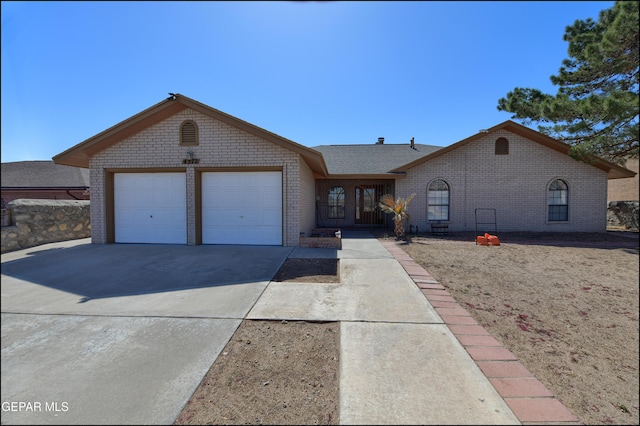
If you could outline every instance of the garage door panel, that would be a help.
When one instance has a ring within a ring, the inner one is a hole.
[[[120,212],[120,216],[118,222],[119,226],[142,226],[148,219],[148,214],[147,210],[133,209],[134,208],[126,209],[123,208],[119,210]]]
[[[250,226],[255,229],[265,224],[264,217],[263,213],[258,211],[245,211],[243,215],[242,214],[241,219],[245,224],[245,226]]]
[[[224,244],[269,245],[264,241],[279,241],[281,238],[281,229],[270,227],[247,227],[227,225],[225,226],[212,226],[208,227],[208,231],[214,233],[216,237],[215,242],[202,241],[206,244]]]
[[[236,229],[229,226],[215,225],[211,225],[206,228],[206,234],[204,227],[203,227],[203,244],[238,244],[237,242],[240,238]],[[209,240],[205,240],[204,237],[205,234],[214,235],[215,235],[215,240],[214,243],[210,237]]]
[[[262,197],[262,199],[259,204],[263,209],[270,210],[275,210],[279,212],[280,214],[282,207],[282,201],[280,197],[277,197],[279,198],[264,196],[266,197]]]
[[[179,212],[174,210],[164,209],[155,209],[153,213],[153,218],[151,218],[155,220],[157,228],[168,229],[174,228],[173,224],[178,222],[182,223],[186,223],[186,217],[185,212]],[[170,226],[164,225],[166,222]]]
[[[117,231],[117,235],[116,242],[121,243],[136,243],[139,237],[141,232],[139,226],[134,226],[120,225]],[[132,236],[135,235],[135,238]]]
[[[240,203],[249,209],[256,209],[263,204],[263,200],[266,195],[259,191],[243,191],[244,199]]]
[[[238,190],[234,190],[227,188],[216,188],[208,187],[209,197],[203,198],[203,206],[206,206],[208,208],[214,208],[222,206],[229,206],[226,208],[232,208],[240,202],[242,201],[242,196],[239,189]]]
[[[167,188],[170,190],[159,189],[155,189],[151,191],[151,197],[150,202],[155,206],[160,207],[165,205],[168,206],[172,205],[175,203],[180,203],[180,199],[182,198],[182,194],[176,194],[176,191],[172,191],[173,188]]]
[[[234,204],[232,208],[223,208],[217,204],[213,207],[208,207],[203,204],[203,221],[206,221],[210,226],[214,226],[218,225],[223,226],[224,223],[233,219],[238,219],[241,217],[236,214],[231,214],[231,210],[235,210],[236,208]]]
[[[263,210],[262,215],[263,223],[271,224],[281,220],[281,211],[279,210]]]
[[[147,229],[137,225],[135,226],[122,226],[119,231],[120,231],[120,236],[116,242],[121,243],[147,243],[156,242],[157,235],[159,231],[156,229]],[[175,236],[164,235],[164,238],[169,240]]]
[[[210,215],[207,221],[208,225],[207,224],[206,228],[210,228],[212,227],[211,223],[216,223],[215,227],[242,227],[245,223],[244,219],[236,215],[225,214],[223,211],[218,214],[214,215]]]
[[[274,188],[279,188],[281,185],[281,172],[276,172],[278,173],[274,173],[266,174],[260,177],[260,178],[257,182],[261,183],[264,186],[270,186]]]
[[[258,237],[263,240],[273,240],[281,237],[281,229],[272,227],[258,227],[254,234]]]
[[[215,210],[206,208],[207,207],[203,205],[202,220],[203,224],[207,223],[209,227],[214,226],[213,221],[219,217],[219,213]]]
[[[204,244],[233,244],[282,245],[282,172],[207,172],[202,175],[202,240]]]
[[[123,243],[153,243],[186,244],[186,173],[116,173],[114,179],[115,241]]]
[[[152,202],[153,194],[147,190],[141,190],[137,188],[125,187],[127,188],[121,187],[119,191],[116,191],[115,196],[115,202],[123,208],[127,208],[129,209],[139,207],[143,207],[147,206]],[[125,190],[121,190],[124,188]]]

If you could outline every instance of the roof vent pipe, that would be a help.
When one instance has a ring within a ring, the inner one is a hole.
[[[384,144],[384,137],[379,137],[378,140],[377,144]]]
[[[413,149],[415,149],[414,137],[412,137],[410,143],[410,147]]]

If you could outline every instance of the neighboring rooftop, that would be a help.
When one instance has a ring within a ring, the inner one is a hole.
[[[57,164],[52,161],[20,161],[18,162],[11,162],[1,163],[1,170],[2,188],[90,188],[89,169],[82,168]]]
[[[388,174],[392,170],[443,148],[444,147],[419,144],[415,144],[413,149],[410,144],[372,144],[362,145],[324,145],[311,148],[315,150],[321,152],[331,175],[381,175]]]

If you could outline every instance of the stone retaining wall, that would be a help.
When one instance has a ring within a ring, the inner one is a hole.
[[[609,202],[607,214],[607,225],[609,226],[624,227],[625,229],[638,230],[639,224],[639,217],[640,203],[637,201],[614,201]]]
[[[4,253],[48,243],[91,237],[90,212],[90,201],[82,200],[52,200],[20,199],[7,203],[7,209],[10,213],[11,225],[1,227],[1,252]]]

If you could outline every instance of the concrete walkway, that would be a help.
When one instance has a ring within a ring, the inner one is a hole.
[[[406,254],[395,242],[386,241],[381,244],[396,258],[429,302],[436,310],[450,331],[504,400],[518,420],[523,424],[581,425],[579,419],[566,407],[518,361],[517,357],[504,347],[461,306],[455,300],[429,273]],[[441,418],[441,423],[445,423],[446,415]]]
[[[296,248],[288,257],[308,258],[331,257],[340,259],[341,284],[283,283],[271,282],[248,315],[248,319],[268,319],[341,321],[340,424],[515,424],[526,423],[579,424],[578,419],[563,405],[507,350],[473,319],[430,274],[417,264],[393,241],[380,243],[367,232],[347,232],[343,234],[343,250]]]
[[[400,264],[382,245],[368,233],[345,232],[342,250],[296,248],[289,257],[321,257],[323,252],[327,257],[336,255],[340,260],[341,284],[282,283],[271,282],[246,318],[252,319],[272,319],[341,321],[340,374],[340,424],[519,424],[518,419],[455,337]]]

